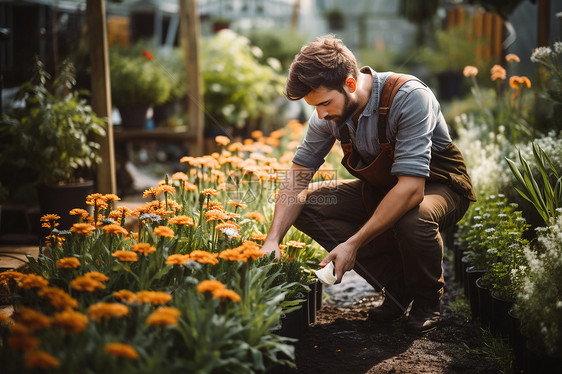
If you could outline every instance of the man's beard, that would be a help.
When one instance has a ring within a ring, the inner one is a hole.
[[[341,115],[326,116],[325,119],[333,121],[340,125],[346,121],[350,116],[354,114],[358,106],[358,102],[351,102],[351,98],[347,92],[344,92],[344,107]]]

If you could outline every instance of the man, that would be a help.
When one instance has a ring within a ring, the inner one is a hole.
[[[409,330],[421,333],[434,329],[440,316],[440,304],[444,283],[442,266],[443,244],[439,230],[454,224],[463,216],[471,200],[476,200],[461,154],[452,143],[439,104],[429,88],[414,77],[376,72],[368,66],[359,70],[354,55],[341,41],[331,36],[323,36],[304,46],[291,65],[284,95],[291,100],[303,99],[314,108],[303,143],[296,151],[291,168],[279,192],[272,224],[262,250],[279,255],[279,244],[292,224],[308,234],[330,252],[320,264],[321,268],[333,260],[338,283],[346,271],[354,269],[379,291],[384,287],[386,297],[380,306],[369,311],[369,319],[380,322],[393,322],[404,318],[409,305],[413,302],[406,324]],[[349,172],[361,179],[340,181],[335,185],[317,184],[308,186],[313,175],[320,166],[336,140],[341,140],[345,155],[342,162]]]

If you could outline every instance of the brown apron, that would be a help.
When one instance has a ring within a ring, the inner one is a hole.
[[[397,182],[397,177],[391,174],[391,169],[394,159],[394,145],[387,139],[386,132],[388,117],[393,98],[401,86],[408,81],[418,79],[410,75],[400,74],[392,74],[387,78],[382,91],[379,108],[378,131],[379,144],[382,150],[376,159],[366,166],[361,168],[357,167],[359,160],[359,153],[354,150],[347,126],[344,122],[339,128],[341,145],[344,153],[341,163],[354,176],[364,181],[363,186],[363,200],[368,212],[372,213],[382,198]],[[431,151],[430,174],[428,181],[445,183],[455,191],[473,202],[477,200],[464,161],[459,149],[451,142],[446,148],[440,151]]]

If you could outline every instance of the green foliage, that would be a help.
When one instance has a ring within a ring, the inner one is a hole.
[[[562,131],[562,72],[560,60],[560,54],[562,54],[562,42],[558,41],[551,47],[539,47],[532,53],[531,60],[536,63],[540,83],[536,89],[538,93],[537,102],[535,106],[535,115],[537,119],[536,125],[543,131],[555,130]]]
[[[276,109],[272,104],[273,100],[281,96],[284,80],[279,73],[279,61],[272,59],[268,60],[268,64],[262,64],[258,61],[264,54],[258,47],[252,46],[247,38],[239,35],[230,30],[222,30],[209,40],[204,40],[202,44],[202,73],[205,90],[204,95],[205,109],[207,113],[206,121],[207,127],[236,127],[241,128],[251,122],[256,122],[274,113]]]
[[[33,78],[19,88],[14,102],[22,102],[23,106],[13,106],[1,120],[2,151],[0,155],[0,164],[6,164],[19,170],[30,170],[35,173],[37,182],[51,184],[73,182],[82,176],[81,172],[90,172],[101,160],[98,154],[99,144],[88,138],[94,134],[105,136],[105,121],[96,115],[83,96],[84,92],[73,91],[75,83],[73,65],[67,62],[63,63],[59,74],[49,87],[50,77],[39,60],[37,59]]]
[[[110,64],[111,92],[113,105],[117,107],[129,107],[159,105],[165,102],[169,99],[174,78],[161,64],[145,51],[141,51],[142,45],[136,45],[130,48],[125,48],[115,47],[110,52]]]
[[[510,168],[520,187],[514,187],[521,196],[528,201],[531,202],[544,221],[547,226],[553,223],[559,213],[557,209],[562,207],[562,176],[560,176],[557,169],[549,157],[538,144],[533,143],[533,155],[535,163],[539,170],[541,179],[538,182],[533,175],[533,171],[524,156],[519,152],[519,165],[508,158],[506,158]],[[521,172],[518,167],[522,168]]]
[[[291,29],[289,30],[267,29],[265,30],[254,30],[249,33],[248,38],[252,44],[258,47],[263,51],[263,55],[260,59],[261,64],[268,64],[267,59],[272,58],[276,59],[280,62],[283,71],[287,71],[294,57],[300,50],[300,46],[306,43],[306,35],[300,33]]]

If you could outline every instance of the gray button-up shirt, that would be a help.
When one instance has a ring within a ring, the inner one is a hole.
[[[429,167],[431,155],[431,150],[439,151],[445,148],[451,141],[446,122],[441,112],[439,104],[435,96],[427,86],[419,81],[413,80],[406,83],[401,87],[394,98],[388,118],[387,137],[391,142],[395,142],[394,162],[392,168],[391,173],[395,175],[406,175],[428,178],[430,171]],[[360,154],[365,163],[371,163],[381,151],[378,140],[378,110],[380,97],[384,83],[391,72],[378,73],[369,67],[362,67],[361,72],[371,74],[373,78],[371,95],[365,108],[359,118],[356,130],[354,126],[352,118],[346,120],[352,142],[355,148]],[[338,127],[334,121],[319,119],[315,109],[309,121],[308,128],[303,143],[297,148],[293,162],[299,165],[316,170],[324,163],[324,159],[331,149],[335,141],[340,139]],[[357,165],[361,167],[367,165]]]

